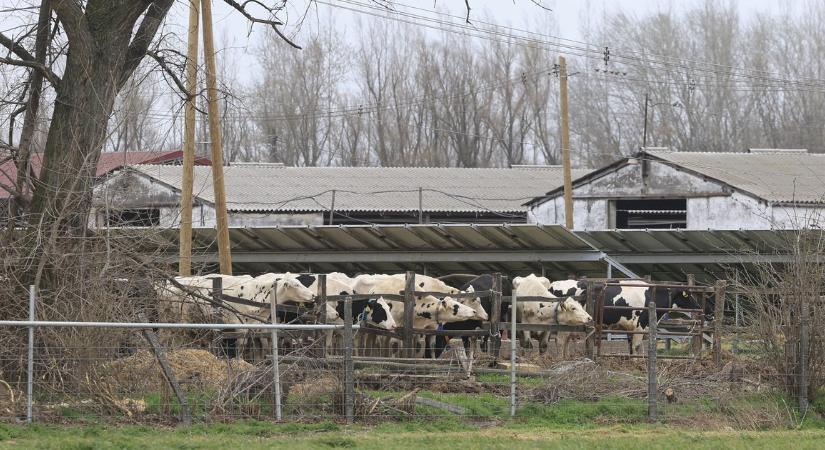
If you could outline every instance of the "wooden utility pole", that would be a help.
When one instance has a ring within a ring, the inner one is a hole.
[[[231,255],[228,226],[223,168],[222,140],[219,120],[218,97],[216,82],[216,70],[215,53],[213,37],[211,0],[201,0],[202,4],[203,37],[204,43],[204,54],[206,65],[207,98],[211,147],[213,181],[217,228],[217,236],[220,266],[220,274],[232,275]]]
[[[186,70],[186,80],[187,100],[185,106],[185,122],[183,156],[182,190],[180,203],[181,207],[181,217],[179,235],[179,276],[191,276],[192,236],[192,216],[193,178],[195,151],[195,131],[197,79],[198,39],[200,4],[200,0],[189,0],[190,7],[188,29],[188,40]]]
[[[559,55],[560,104],[561,128],[561,144],[564,182],[564,193],[565,215],[566,227],[572,230],[574,225],[573,218],[572,183],[569,135],[568,100],[567,83],[567,74],[565,58]]]

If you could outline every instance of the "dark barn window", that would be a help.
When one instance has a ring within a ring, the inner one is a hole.
[[[687,199],[647,199],[645,200],[615,200],[615,228],[620,229],[683,229],[687,227]]]
[[[108,219],[108,225],[114,227],[150,227],[160,225],[160,210],[156,208],[143,208],[139,209],[127,209],[110,212]]]

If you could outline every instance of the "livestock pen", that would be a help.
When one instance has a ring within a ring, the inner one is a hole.
[[[33,291],[29,320],[0,321],[3,332],[30,333],[20,348],[4,347],[0,361],[3,406],[0,415],[6,420],[28,419],[40,422],[95,421],[166,423],[264,418],[286,421],[315,421],[334,420],[364,422],[457,418],[479,421],[509,419],[526,421],[575,411],[577,421],[646,420],[652,410],[658,420],[677,421],[701,408],[753,408],[753,401],[762,404],[777,375],[765,371],[746,357],[738,357],[722,350],[721,319],[724,302],[715,301],[716,315],[708,330],[715,332],[713,353],[693,352],[690,359],[665,359],[673,355],[659,343],[668,333],[659,329],[670,323],[653,320],[649,332],[652,336],[643,359],[604,357],[598,350],[603,337],[596,327],[568,327],[552,324],[520,324],[511,313],[509,324],[498,314],[507,308],[495,307],[481,329],[462,332],[406,328],[393,332],[366,326],[353,319],[352,301],[359,296],[323,295],[315,299],[315,308],[301,308],[270,302],[273,310],[285,308],[307,317],[309,323],[160,323],[148,321],[63,322],[51,319]],[[584,354],[567,360],[529,348],[515,347],[513,337],[523,331],[585,333]],[[440,358],[419,358],[414,335],[421,334],[491,338],[488,350],[471,357],[457,338]],[[355,342],[361,334],[379,335],[400,341],[399,354],[360,354]],[[259,357],[246,359],[227,353],[226,339],[269,338]],[[494,305],[544,301],[548,298],[506,297],[497,283],[491,291],[454,295],[490,296]],[[435,292],[415,292],[410,282],[416,274],[408,273],[404,291],[385,294],[390,300],[412,306],[417,295],[446,296]],[[323,303],[340,300],[344,306],[344,325],[326,324]],[[590,280],[585,309],[594,312],[601,306],[599,286],[611,285],[610,280]],[[325,345],[324,333],[331,331],[343,335],[331,348]],[[209,338],[196,340],[181,334],[181,330],[202,330]],[[718,287],[696,286],[690,289],[725,296]],[[220,306],[232,301],[215,288],[213,296]],[[638,282],[663,289],[687,286]],[[406,307],[403,321],[408,324],[415,308]],[[654,317],[658,308],[648,311]]]

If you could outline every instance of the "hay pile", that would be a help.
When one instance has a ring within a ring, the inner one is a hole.
[[[179,383],[183,384],[185,389],[191,387],[198,388],[213,389],[226,384],[240,373],[252,369],[253,365],[240,359],[229,360],[219,359],[208,351],[200,349],[185,349],[167,352],[166,356]],[[106,363],[97,369],[99,379],[110,386],[117,386],[120,390],[132,392],[156,392],[164,388],[167,384],[163,376],[161,368],[154,354],[146,350],[140,350],[131,356]]]

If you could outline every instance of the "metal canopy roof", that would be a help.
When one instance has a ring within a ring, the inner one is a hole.
[[[605,277],[609,261],[623,265],[640,275],[651,275],[654,280],[685,280],[686,274],[693,272],[701,282],[726,277],[731,269],[767,260],[780,262],[789,258],[783,251],[786,235],[794,231],[699,231],[651,230],[571,232],[559,225],[512,224],[508,225],[475,224],[449,225],[400,225],[287,226],[259,228],[230,228],[233,263],[239,273],[255,273],[275,271],[310,272],[387,273],[413,270],[434,275],[499,271],[507,274],[544,273],[553,279],[564,278],[570,274],[592,277]],[[201,228],[193,230],[193,258],[195,262],[211,264],[217,262],[216,233],[214,229]],[[171,263],[177,260],[178,229],[159,230],[160,240],[144,240],[144,250],[164,249],[163,257]],[[613,276],[621,276],[620,272],[614,268]]]

